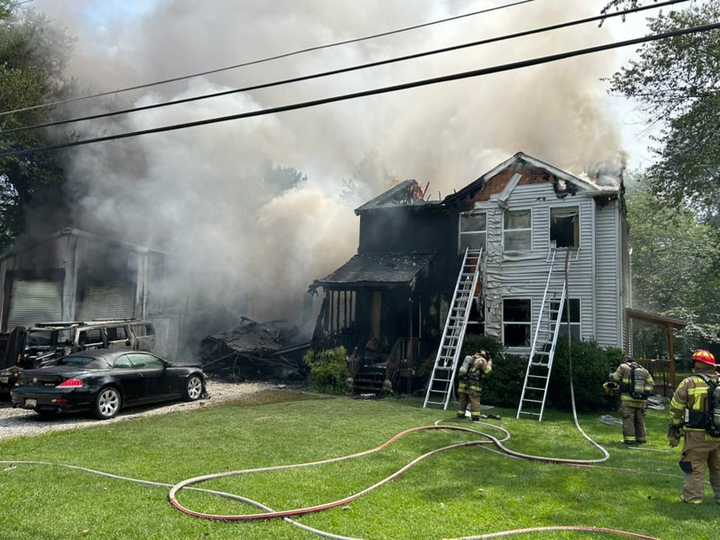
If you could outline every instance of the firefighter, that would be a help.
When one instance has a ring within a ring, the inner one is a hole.
[[[650,373],[630,356],[626,356],[615,372],[610,375],[610,380],[605,386],[606,390],[614,384],[618,385],[621,396],[621,412],[623,420],[623,442],[627,445],[646,444],[645,411],[647,404],[647,399],[652,393],[654,389],[654,381]]]
[[[459,382],[458,391],[459,407],[457,413],[458,418],[464,418],[468,404],[470,407],[471,421],[480,421],[480,405],[481,383],[482,379],[492,371],[492,361],[489,354],[485,351],[481,351],[471,355],[466,356],[459,370]]]
[[[676,447],[684,434],[684,445],[679,465],[685,476],[681,501],[693,504],[702,504],[704,493],[704,476],[705,466],[709,468],[710,480],[715,496],[715,501],[720,505],[720,376],[716,371],[715,357],[707,350],[697,350],[692,354],[693,366],[693,375],[683,380],[676,389],[670,404],[671,419],[668,431],[668,440],[671,447]]]

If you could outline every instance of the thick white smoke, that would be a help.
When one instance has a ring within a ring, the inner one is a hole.
[[[131,141],[81,147],[69,153],[75,193],[81,194],[80,211],[94,222],[149,240],[173,253],[178,263],[169,279],[178,284],[178,294],[194,293],[227,305],[242,305],[258,318],[296,315],[307,284],[343,263],[357,248],[357,220],[352,208],[402,178],[431,182],[430,194],[458,189],[519,149],[577,171],[616,155],[620,148],[617,125],[604,107],[602,78],[613,72],[613,52],[494,76],[282,114],[138,138]],[[191,0],[158,0],[151,9],[102,18],[102,32],[87,22],[102,12],[99,0],[73,3],[39,0],[36,4],[80,36],[73,65],[81,86],[103,89],[222,65],[496,5],[496,1],[314,1],[217,0],[201,5]],[[81,126],[82,135],[137,129],[221,115],[497,64],[612,40],[612,23],[601,28],[590,26],[317,81],[135,114],[118,121]],[[543,1],[409,33],[143,91],[111,102],[108,106],[149,103],[414,52],[599,13],[604,2]],[[295,168],[308,178],[288,190],[280,189],[277,178],[284,168]]]

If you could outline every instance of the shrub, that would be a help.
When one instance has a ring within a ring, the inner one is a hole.
[[[347,350],[343,347],[319,351],[309,351],[304,355],[304,360],[310,370],[310,381],[313,388],[319,391],[333,393],[343,393],[345,388],[345,381],[349,374],[347,363]]]
[[[570,357],[572,357],[574,387],[575,391],[576,404],[578,411],[591,411],[605,409],[611,407],[602,390],[602,384],[608,380],[608,375],[622,360],[623,352],[618,349],[605,349],[592,342],[573,341],[569,349],[567,340],[561,340],[557,346],[549,390],[548,401],[551,406],[567,410],[571,408],[570,380],[569,371]]]
[[[499,406],[516,407],[521,393],[525,373],[526,363],[524,359],[514,356],[505,354],[502,343],[492,337],[482,336],[467,336],[464,341],[460,362],[467,355],[483,350],[489,353],[493,361],[493,371],[487,378],[483,380],[481,402]]]

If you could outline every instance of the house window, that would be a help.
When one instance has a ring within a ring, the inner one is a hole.
[[[506,347],[530,347],[531,325],[531,299],[505,299],[503,302],[503,342]]]
[[[580,299],[571,299],[564,305],[559,333],[560,338],[566,338],[568,334],[568,321],[570,325],[570,334],[573,340],[578,342],[581,338],[580,309]],[[551,319],[554,323],[557,319],[557,313],[560,303],[556,301],[551,303]],[[569,312],[569,322],[568,319],[568,310]]]
[[[460,239],[459,243],[460,251],[464,253],[467,248],[474,249],[484,249],[486,244],[486,213],[464,213],[460,215]]]
[[[551,208],[550,213],[550,238],[551,244],[554,243],[556,247],[563,248],[578,249],[580,242],[579,207],[569,207],[567,208]]]
[[[532,243],[531,210],[509,210],[504,213],[504,222],[503,239],[505,252],[527,252],[532,250]]]

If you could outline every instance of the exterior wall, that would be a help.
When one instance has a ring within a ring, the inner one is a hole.
[[[596,211],[596,222],[595,241],[597,253],[596,262],[596,340],[600,345],[608,347],[622,347],[622,325],[621,308],[624,307],[621,288],[621,249],[620,234],[621,228],[618,200],[609,201],[606,205],[598,204]]]
[[[561,199],[557,197],[551,184],[547,183],[518,185],[507,200],[507,208],[512,209],[532,209],[532,249],[530,253],[519,256],[504,255],[502,244],[504,211],[499,202],[493,200],[476,202],[474,208],[488,212],[486,260],[483,276],[483,292],[485,300],[485,333],[502,339],[502,306],[504,298],[530,298],[532,304],[531,339],[537,323],[550,265],[550,209],[554,207],[578,207],[580,218],[580,249],[571,253],[569,276],[569,297],[580,299],[581,338],[585,340],[593,339],[595,326],[594,311],[594,200],[587,194],[581,192]],[[565,258],[563,250],[557,253],[549,294],[559,299],[562,288]],[[518,353],[528,353],[530,348],[518,348],[510,351]]]

